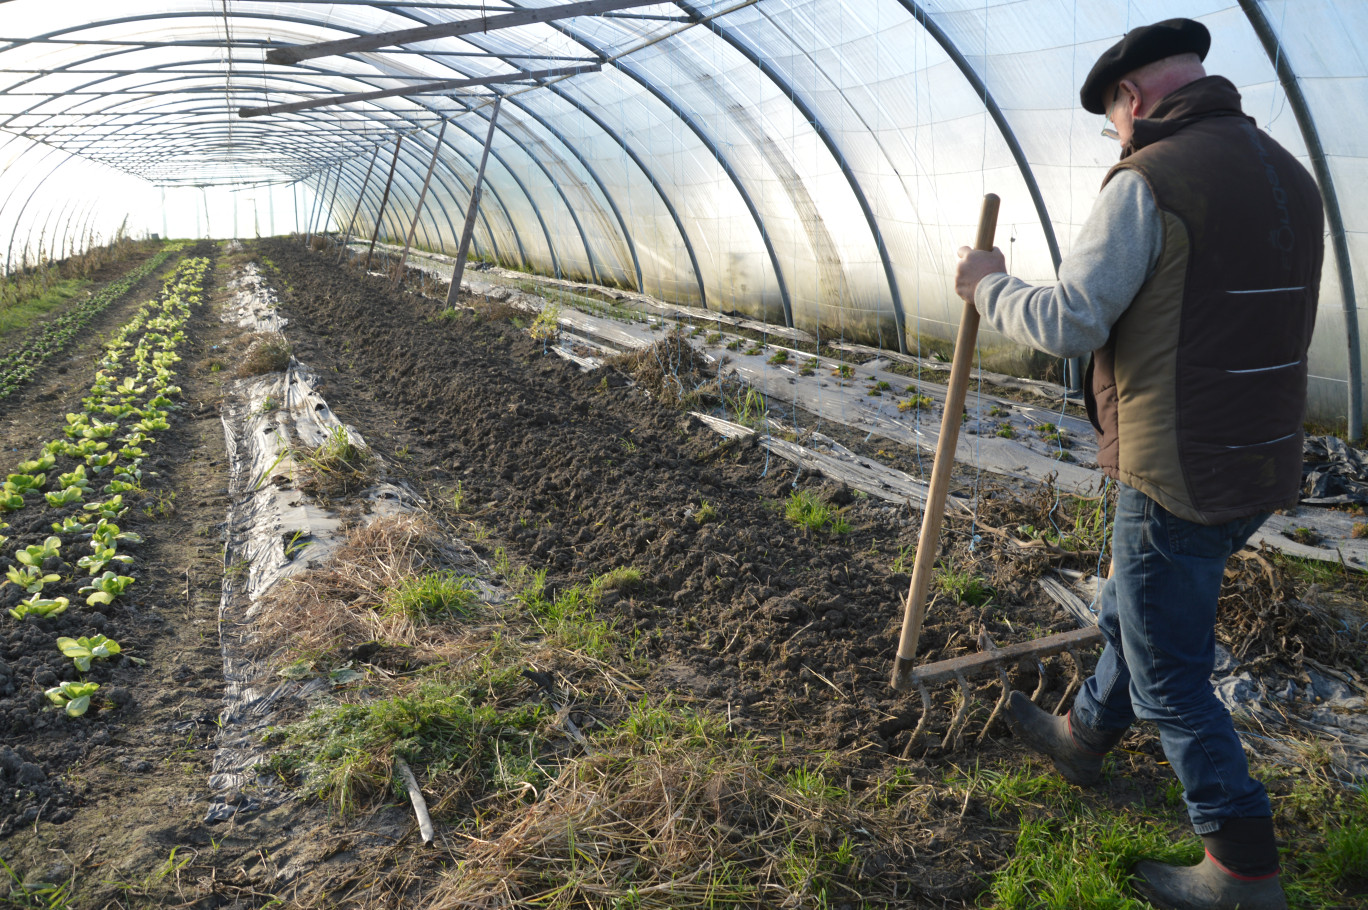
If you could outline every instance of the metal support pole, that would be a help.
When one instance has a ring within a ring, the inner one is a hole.
[[[359,214],[372,170],[381,146],[378,142],[375,147],[362,184],[353,213],[348,223],[340,248],[337,263],[341,263],[345,257],[357,216]]]
[[[364,269],[369,269],[373,252],[382,224],[383,216],[392,186],[392,182],[399,157],[402,140],[402,134],[397,134],[395,149],[379,209],[376,215],[374,228],[364,263]]]
[[[426,173],[411,225],[406,238],[399,265],[392,279],[393,286],[398,288],[405,270],[407,257],[422,211],[428,189],[441,148],[443,138],[448,121],[444,119],[441,125],[429,166]]]
[[[465,265],[465,261],[473,232],[475,218],[482,191],[483,176],[493,139],[502,96],[496,96],[491,114],[487,137],[473,187],[472,196],[462,232],[447,298],[446,305],[451,308],[457,299]]]
[[[1306,145],[1314,173],[1320,187],[1327,225],[1340,282],[1344,328],[1347,344],[1348,397],[1347,427],[1349,440],[1357,444],[1363,437],[1363,410],[1361,352],[1352,265],[1339,200],[1319,134],[1295,72],[1277,35],[1256,0],[1238,0],[1275,69]]]
[[[316,194],[316,203],[311,211],[305,241],[306,249],[310,246],[319,219],[323,210],[328,190],[329,171],[325,170],[320,181],[320,186]]]

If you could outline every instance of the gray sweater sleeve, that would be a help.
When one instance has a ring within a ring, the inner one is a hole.
[[[1101,191],[1068,257],[1060,265],[1058,282],[1049,286],[1035,286],[1003,273],[989,274],[977,285],[974,304],[987,324],[1010,339],[1058,357],[1077,357],[1104,346],[1112,328],[1153,272],[1162,247],[1162,219],[1146,181],[1130,170],[1117,173]]]

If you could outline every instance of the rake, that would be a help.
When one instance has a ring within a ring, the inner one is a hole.
[[[1006,668],[1014,664],[1069,652],[1076,669],[1063,698],[1069,697],[1081,677],[1082,661],[1076,650],[1102,641],[1100,630],[1094,626],[997,648],[984,630],[979,637],[980,652],[917,667],[915,657],[924,617],[932,569],[938,552],[941,528],[980,317],[972,303],[966,301],[957,335],[947,394],[911,581],[904,607],[904,619],[891,682],[894,689],[903,693],[919,690],[923,706],[922,717],[908,744],[909,750],[924,729],[932,707],[928,686],[951,681],[959,683],[962,700],[941,747],[948,748],[957,745],[967,718],[972,694],[967,678],[996,670],[1003,684],[1003,693],[979,737],[980,742],[1006,703],[1011,691]],[[989,193],[983,199],[974,249],[992,251],[1000,200],[997,195]],[[1043,671],[1033,701],[1042,693],[1046,677]]]

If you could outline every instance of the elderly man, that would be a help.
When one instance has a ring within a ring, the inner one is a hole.
[[[1092,351],[1086,395],[1105,473],[1120,484],[1113,539],[1113,572],[1102,592],[1099,622],[1107,643],[1098,665],[1065,717],[1047,715],[1018,692],[1011,703],[1012,727],[1028,746],[1050,757],[1067,780],[1085,785],[1100,781],[1102,760],[1136,718],[1155,722],[1165,754],[1182,783],[1191,822],[1206,846],[1206,857],[1194,868],[1142,861],[1136,870],[1161,906],[1230,910],[1285,908],[1269,800],[1262,785],[1250,777],[1239,738],[1211,686],[1216,608],[1224,565],[1273,510],[1296,501],[1299,491],[1307,366],[1323,253],[1322,212],[1316,184],[1295,159],[1243,114],[1234,84],[1202,69],[1211,36],[1200,23],[1179,18],[1136,29],[1100,57],[1080,90],[1084,110],[1108,116],[1123,150],[1054,286],[1035,287],[1006,274],[1002,253],[961,250],[955,288],[998,332],[1061,358]]]

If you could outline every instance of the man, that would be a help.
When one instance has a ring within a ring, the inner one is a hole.
[[[1099,621],[1107,647],[1067,717],[1050,716],[1014,692],[1009,720],[1026,745],[1051,757],[1066,779],[1084,785],[1099,781],[1103,758],[1137,717],[1157,724],[1165,754],[1184,787],[1189,816],[1207,851],[1195,868],[1142,861],[1136,870],[1162,906],[1216,910],[1285,908],[1269,800],[1261,784],[1251,778],[1232,720],[1212,691],[1215,613],[1224,564],[1273,510],[1296,501],[1299,491],[1307,362],[1323,254],[1322,212],[1316,183],[1293,158],[1243,114],[1234,85],[1202,69],[1211,36],[1199,22],[1176,18],[1134,30],[1099,58],[1080,91],[1083,109],[1108,116],[1123,149],[1055,285],[1037,288],[1007,275],[1002,253],[961,250],[955,288],[994,328],[1017,341],[1064,358],[1094,352],[1086,384],[1088,410],[1099,438],[1101,467],[1120,484],[1113,539],[1113,573],[1103,589]]]

